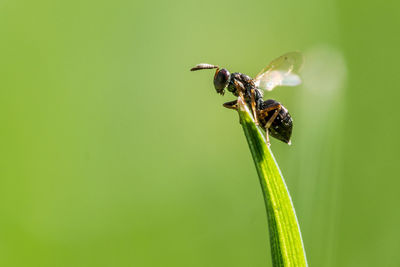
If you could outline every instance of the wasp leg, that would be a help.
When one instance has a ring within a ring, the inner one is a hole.
[[[236,80],[235,79],[234,84],[235,86],[239,96],[243,101],[245,103],[247,103],[244,97],[243,93],[247,91],[246,90],[242,83]],[[251,91],[251,106],[253,113],[254,118],[256,125],[259,125],[256,112],[255,92],[255,91],[253,88]]]
[[[235,100],[233,101],[227,102],[222,105],[225,107],[225,108],[237,110],[238,106],[237,108],[237,100]]]
[[[253,89],[251,89],[251,107],[252,109],[255,122],[255,123],[258,127],[259,124],[256,112],[256,108],[255,95],[255,90]]]
[[[269,135],[269,129],[271,126],[273,122],[279,114],[280,110],[282,109],[282,105],[278,103],[269,106],[266,108],[261,110],[260,109],[258,113],[260,117],[260,118],[264,118],[268,116],[268,112],[270,111],[274,111],[274,113],[268,121],[265,126],[266,137],[267,145],[270,146]]]
[[[245,89],[242,83],[236,80],[234,80],[234,84],[237,90],[239,96],[245,103],[245,99],[243,95],[243,92],[245,92]]]
[[[269,129],[271,125],[278,115],[280,111],[282,108],[283,107],[279,104],[277,108],[276,108],[274,113],[268,121],[265,127]]]

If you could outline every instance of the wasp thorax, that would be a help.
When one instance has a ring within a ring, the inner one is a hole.
[[[223,68],[224,69],[217,69],[217,70],[214,77],[214,85],[217,92],[218,93],[222,95],[224,94],[224,89],[228,86],[230,78],[230,74],[229,71]]]

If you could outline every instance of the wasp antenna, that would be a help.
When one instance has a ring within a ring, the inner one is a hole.
[[[217,68],[218,70],[219,66],[215,65],[213,65],[205,63],[201,63],[190,69],[190,71],[194,71],[204,69],[213,69]]]

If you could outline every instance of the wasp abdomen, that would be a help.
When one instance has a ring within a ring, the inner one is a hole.
[[[270,135],[286,143],[290,143],[291,133],[292,135],[293,122],[291,116],[285,107],[284,107],[278,102],[274,100],[270,99],[263,102],[260,106],[258,118],[261,126],[266,130],[265,128],[267,124],[275,112],[279,112],[275,119],[272,122],[269,128]],[[277,105],[281,107],[279,111],[276,110]]]

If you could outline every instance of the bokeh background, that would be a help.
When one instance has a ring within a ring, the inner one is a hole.
[[[399,122],[398,100],[399,96],[399,3],[354,0],[252,1],[121,1],[0,0],[0,266],[271,266],[266,214],[257,175],[237,115],[221,106],[223,102],[233,100],[232,95],[218,96],[212,85],[213,71],[189,72],[190,67],[202,62],[220,65],[253,76],[274,58],[288,51],[301,50],[306,58],[303,74],[304,85],[296,88],[281,88],[265,96],[281,101],[293,115],[295,125],[291,147],[272,139],[272,148],[284,175],[296,208],[310,266],[400,266]]]

